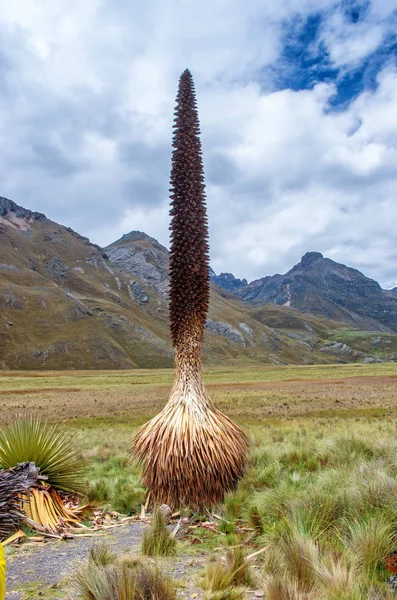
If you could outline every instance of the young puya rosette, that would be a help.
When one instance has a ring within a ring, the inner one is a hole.
[[[189,70],[185,70],[180,77],[175,114],[171,182],[170,318],[171,334],[175,352],[175,380],[169,400],[161,412],[136,432],[132,442],[132,454],[143,464],[143,478],[154,503],[165,503],[173,507],[182,505],[196,507],[215,504],[223,499],[225,492],[235,488],[244,471],[248,445],[244,432],[214,406],[205,389],[202,377],[201,349],[209,302],[209,253],[204,178],[198,114],[193,79]]]

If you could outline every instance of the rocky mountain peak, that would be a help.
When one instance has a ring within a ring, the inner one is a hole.
[[[167,297],[169,282],[168,266],[169,256],[169,251],[156,240],[145,233],[140,231],[131,231],[105,248],[105,251],[110,260],[126,277],[138,277],[149,285],[153,287],[163,295]]]
[[[43,221],[47,219],[47,218],[44,214],[26,209],[18,205],[13,201],[4,197],[0,197],[0,217],[6,218],[11,212],[15,217],[32,221]]]
[[[302,257],[300,262],[296,267],[301,266],[299,267],[305,268],[309,267],[316,262],[324,258],[322,254],[319,252],[310,251],[312,252],[308,252]]]
[[[133,230],[125,234],[120,238],[108,246],[109,247],[119,246],[130,243],[138,246],[142,246],[148,248],[154,248],[162,252],[168,256],[168,249],[161,244],[154,238],[143,232],[137,230]]]
[[[257,303],[264,302],[297,308],[304,312],[308,312],[371,330],[397,331],[397,299],[395,294],[383,290],[378,283],[357,270],[324,257],[320,252],[308,252],[302,257],[301,261],[285,274],[262,278],[234,292],[246,300]]]
[[[237,279],[233,274],[229,273],[221,273],[220,275],[216,275],[211,269],[210,277],[211,281],[215,283],[225,290],[230,292],[234,292],[243,286],[249,285],[246,279]]]

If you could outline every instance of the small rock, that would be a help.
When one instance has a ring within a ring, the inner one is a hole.
[[[253,331],[248,325],[244,323],[240,323],[239,326],[239,328],[243,330],[245,333],[251,337],[255,336]]]
[[[58,258],[54,258],[47,262],[47,268],[50,273],[51,277],[60,277],[64,278],[69,270],[68,266],[62,263],[62,261]]]
[[[365,357],[362,362],[365,364],[378,363],[379,363],[383,362],[381,358],[377,357],[367,356],[369,357]]]
[[[8,291],[5,295],[5,299],[6,305],[18,310],[22,309],[22,305],[21,302],[16,294],[12,291]]]
[[[388,581],[388,586],[391,588],[392,592],[396,593],[397,591],[397,574],[395,574],[391,576]]]
[[[205,327],[209,331],[218,334],[226,338],[230,341],[236,343],[246,346],[246,342],[242,334],[227,323],[220,321],[216,322],[208,318]]]
[[[167,521],[169,521],[171,517],[172,513],[172,512],[171,508],[167,505],[166,504],[162,504],[159,508],[159,510]]]
[[[135,281],[131,281],[130,284],[132,284],[127,286],[128,288],[129,294],[132,300],[136,300],[139,303],[145,303],[149,301],[149,297],[143,289],[139,282]]]

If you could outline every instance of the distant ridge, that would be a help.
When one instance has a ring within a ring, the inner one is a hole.
[[[397,331],[397,295],[390,291],[383,290],[377,282],[367,277],[357,270],[336,262],[317,252],[307,252],[298,263],[284,275],[279,274],[259,279],[237,289],[236,293],[247,301],[256,303],[268,302],[288,307],[293,307],[303,311],[340,321],[362,328],[374,329],[380,326],[385,331]]]

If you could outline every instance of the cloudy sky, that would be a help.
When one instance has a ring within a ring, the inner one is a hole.
[[[212,266],[216,272],[227,271],[249,280],[289,269],[308,250],[320,251],[334,260],[354,266],[389,287],[397,280],[397,0],[248,0],[140,0],[0,0],[0,194],[75,229],[103,247],[134,228],[146,232],[168,245],[168,195],[174,99],[180,71],[189,66],[196,81],[207,184]]]

